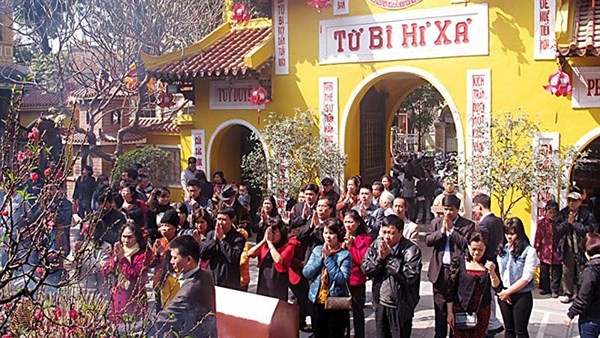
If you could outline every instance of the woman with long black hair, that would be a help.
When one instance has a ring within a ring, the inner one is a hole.
[[[273,218],[282,219],[278,212],[276,201],[273,195],[268,195],[263,198],[261,205],[261,209],[256,214],[252,226],[252,230],[256,235],[256,243],[260,242],[263,238],[268,227],[269,219]]]
[[[503,318],[506,331],[504,337],[528,337],[528,326],[533,304],[532,290],[534,289],[534,274],[539,262],[535,249],[530,245],[530,241],[525,233],[523,222],[518,218],[514,217],[506,220],[504,230],[507,243],[497,259],[502,285],[502,292],[498,293],[499,303]]]
[[[158,230],[158,225],[164,214],[168,210],[173,208],[170,204],[170,193],[169,189],[165,187],[156,188],[152,191],[148,200],[147,207],[148,207],[146,217],[146,228],[150,235],[153,242],[160,236]]]

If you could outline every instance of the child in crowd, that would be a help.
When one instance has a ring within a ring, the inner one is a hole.
[[[249,235],[247,230],[245,228],[247,225],[247,223],[243,223],[237,228],[237,232],[243,235],[246,241],[244,247],[242,254],[240,258],[240,282],[241,290],[248,291],[248,287],[250,282],[249,259],[248,252],[250,248],[250,244],[248,240]]]

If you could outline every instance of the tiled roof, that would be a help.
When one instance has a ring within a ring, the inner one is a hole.
[[[103,93],[101,90],[100,93],[97,89],[90,86],[84,86],[86,87],[81,87],[70,92],[69,95],[71,98],[80,99],[93,99],[95,98],[100,99],[99,94],[100,96],[104,95],[109,96],[117,90],[117,86],[114,86],[108,89]],[[122,97],[127,95],[127,93],[121,90],[114,95],[117,97]]]
[[[129,132],[124,135],[123,140],[124,143],[129,144],[135,143],[146,142],[146,138],[143,133],[133,132]],[[117,139],[117,132],[112,133],[110,132],[104,133],[106,132],[101,131],[99,137],[102,142],[109,143],[116,143]]]
[[[45,90],[38,88],[34,88],[30,89],[26,89],[23,98],[22,107],[50,107],[59,105],[59,97],[52,93],[46,92]]]
[[[140,118],[139,122],[139,126],[144,128],[149,127],[148,131],[152,131],[170,133],[179,133],[181,128],[174,123],[174,119],[149,118]]]
[[[561,55],[566,56],[596,56],[600,55],[600,1],[596,0],[576,0],[573,21],[573,35],[570,44],[566,45],[559,45],[558,50]]]
[[[272,30],[271,27],[258,27],[256,28],[233,29],[221,39],[217,41],[201,52],[183,57],[165,64],[154,70],[149,72],[160,78],[174,79],[179,80],[185,79],[189,80],[195,77],[214,77],[232,75],[244,75],[253,70],[244,63],[244,57],[251,52],[254,48],[258,47],[270,38]]]
[[[77,145],[83,145],[88,143],[87,141],[87,137],[85,133],[74,133],[70,135],[66,135],[66,130],[62,130],[61,132],[61,136],[63,140],[64,143],[67,143]]]

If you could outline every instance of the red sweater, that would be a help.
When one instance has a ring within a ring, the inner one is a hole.
[[[352,259],[352,265],[349,282],[349,285],[353,285],[353,286],[365,284],[367,279],[365,273],[362,271],[361,266],[362,262],[371,243],[372,239],[366,234],[358,234],[355,238],[348,250],[350,252]]]

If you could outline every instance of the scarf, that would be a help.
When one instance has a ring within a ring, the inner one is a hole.
[[[322,270],[320,284],[319,291],[317,295],[316,303],[321,304],[325,304],[325,301],[329,294],[330,290],[329,284],[329,280],[328,272],[327,268],[323,265]],[[332,249],[330,255],[334,254],[341,250],[341,246],[337,246],[339,247],[333,251]]]
[[[130,263],[131,261],[132,256],[140,250],[139,244],[137,243],[131,248],[129,248],[125,246],[123,246],[124,254],[125,258],[129,260]]]

